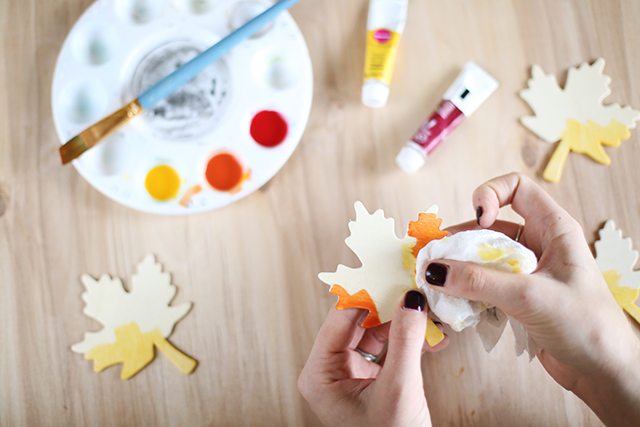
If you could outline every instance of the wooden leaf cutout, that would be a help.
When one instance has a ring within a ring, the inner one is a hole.
[[[132,276],[130,292],[126,291],[120,279],[102,275],[98,281],[87,275],[82,276],[82,281],[86,289],[82,297],[85,302],[84,313],[101,323],[104,327],[99,332],[87,332],[83,341],[72,346],[72,351],[84,354],[86,359],[94,361],[94,370],[98,372],[114,364],[122,364],[121,379],[127,379],[139,372],[155,358],[155,349],[160,350],[182,373],[189,374],[195,369],[197,362],[173,346],[168,340],[176,323],[185,316],[191,307],[190,302],[176,306],[169,305],[175,296],[176,288],[171,282],[169,273],[163,272],[161,264],[157,263],[152,255],[148,255],[138,266],[137,272]]]
[[[398,303],[406,291],[416,287],[414,279],[415,269],[415,257],[414,253],[416,246],[425,244],[432,239],[444,237],[447,233],[438,229],[442,221],[431,212],[420,214],[418,221],[414,222],[412,228],[414,236],[397,237],[395,233],[395,221],[391,218],[386,218],[382,209],[370,214],[361,202],[355,202],[356,220],[349,222],[350,236],[345,239],[345,243],[359,258],[362,266],[355,268],[339,265],[336,272],[319,273],[319,279],[330,286],[330,292],[338,297],[336,309],[357,308],[368,310],[368,314],[361,326],[368,328],[390,321]],[[426,335],[428,343],[433,347],[445,337],[434,323],[429,319]]]
[[[640,324],[640,308],[637,304],[640,296],[640,271],[633,270],[638,258],[638,252],[632,248],[631,238],[623,238],[621,230],[616,229],[614,221],[609,220],[599,232],[600,239],[595,243],[596,255],[596,261],[617,303],[633,318]]]
[[[361,267],[355,268],[339,265],[334,273],[319,273],[319,279],[330,286],[339,285],[353,301],[358,292],[365,290],[372,301],[363,303],[376,308],[380,324],[391,320],[396,304],[407,290],[413,287],[413,281],[412,272],[406,269],[403,253],[406,253],[405,247],[413,247],[416,241],[412,237],[398,238],[395,233],[395,221],[391,218],[385,218],[382,209],[370,214],[361,202],[355,202],[356,220],[349,222],[350,236],[345,239],[345,243],[358,257],[361,263]],[[348,297],[344,297],[337,303],[345,308],[351,307]],[[365,321],[366,325],[375,326],[371,312]],[[359,304],[363,300],[358,298]]]
[[[528,88],[520,92],[520,96],[529,104],[535,115],[521,118],[521,123],[545,141],[551,143],[560,142],[542,176],[549,181],[558,182],[565,162],[570,151],[586,154],[602,164],[610,164],[609,158],[603,150],[603,145],[619,146],[621,141],[630,138],[629,130],[635,127],[636,120],[640,120],[640,112],[617,104],[603,105],[603,101],[610,93],[610,78],[603,74],[605,62],[601,57],[591,65],[584,63],[577,67],[570,68],[564,89],[560,88],[554,76],[545,74],[537,64],[532,67],[532,77],[528,82]]]

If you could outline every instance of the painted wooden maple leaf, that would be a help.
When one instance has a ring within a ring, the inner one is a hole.
[[[520,92],[520,96],[529,104],[535,115],[521,118],[521,123],[545,141],[551,143],[559,142],[542,176],[550,182],[559,182],[564,165],[570,151],[587,155],[597,162],[608,165],[612,162],[602,147],[605,145],[617,147],[624,140],[630,137],[630,129],[635,128],[635,122],[640,119],[640,112],[628,107],[622,107],[618,104],[603,105],[603,100],[610,95],[610,78],[603,74],[605,59],[599,58],[591,64],[584,63],[577,67],[570,68],[564,89],[560,88],[555,77],[544,73],[538,65],[532,66],[532,77],[528,82],[528,88]]]
[[[382,209],[370,214],[361,202],[355,202],[356,220],[349,223],[350,236],[345,239],[345,243],[359,258],[362,266],[355,268],[338,265],[336,272],[319,273],[319,279],[330,286],[330,292],[338,296],[338,301],[336,305],[337,309],[354,308],[365,309],[369,312],[362,325],[367,328],[376,326],[391,320],[397,304],[408,289],[416,287],[414,278],[415,272],[415,257],[418,251],[431,240],[444,237],[449,233],[439,229],[442,220],[436,217],[435,207],[419,215],[418,221],[410,223],[408,234],[402,238],[398,238],[395,232],[395,221],[391,218],[386,218]],[[445,338],[439,329],[429,320],[427,335],[427,340],[431,346]]]
[[[97,280],[88,275],[83,275],[81,279],[86,289],[82,296],[86,304],[84,313],[102,324],[104,328],[97,332],[86,332],[83,341],[72,346],[72,351],[84,354],[86,359],[94,361],[94,371],[99,372],[108,367],[117,364],[122,364],[121,379],[128,379],[137,373],[154,359],[156,347],[184,374],[190,373],[196,368],[197,362],[173,346],[168,340],[176,323],[186,315],[191,307],[191,303],[186,303],[176,306],[169,306],[176,293],[176,287],[171,284],[170,274],[162,271],[162,265],[156,262],[153,255],[147,255],[137,268],[137,272],[131,277],[130,292],[126,291],[120,279],[104,275]]]
[[[608,220],[599,232],[600,239],[595,243],[596,255],[596,261],[617,303],[633,318],[640,324],[640,308],[637,304],[640,294],[640,271],[633,270],[638,258],[638,252],[633,250],[631,238],[623,238],[621,230],[617,229],[613,220]]]

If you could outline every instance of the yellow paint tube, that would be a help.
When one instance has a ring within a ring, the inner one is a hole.
[[[408,0],[370,0],[367,27],[367,34],[366,53],[364,71],[364,81],[362,89],[362,104],[372,108],[380,108],[386,105],[389,94],[389,87],[391,82],[397,49],[406,21],[408,5]]]

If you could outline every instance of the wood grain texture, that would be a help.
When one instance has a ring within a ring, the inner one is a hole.
[[[263,190],[223,210],[190,217],[168,218],[137,213],[111,202],[88,185],[71,167],[60,167],[50,105],[50,86],[57,53],[69,29],[91,1],[85,0],[0,0],[0,347],[0,426],[88,425],[97,426],[140,425],[314,425],[318,422],[296,390],[296,379],[326,312],[334,300],[316,274],[356,260],[343,244],[354,201],[360,199],[370,208],[383,208],[403,225],[421,210],[437,202],[448,225],[472,218],[471,191],[486,179],[515,169],[536,177],[553,149],[516,123],[528,108],[516,95],[528,78],[530,64],[537,63],[563,80],[566,67],[602,56],[608,61],[605,72],[613,78],[611,100],[640,107],[640,2],[633,0],[482,0],[412,1],[406,32],[402,41],[389,106],[376,112],[359,105],[367,1],[363,0],[303,0],[292,12],[307,39],[314,66],[315,94],[311,118],[302,142],[285,168]],[[538,362],[514,357],[511,333],[488,355],[472,332],[455,335],[447,351],[424,357],[425,388],[435,425],[599,425],[586,406],[547,377]],[[108,272],[127,279],[136,263],[148,252],[156,253],[180,289],[175,302],[195,301],[194,310],[178,326],[171,341],[201,362],[194,375],[184,377],[162,356],[131,381],[120,381],[117,368],[94,374],[89,363],[68,349],[96,324],[82,314],[80,274]],[[610,218],[640,244],[640,131],[620,147],[609,150],[614,166],[605,168],[582,156],[571,156],[560,184],[544,186],[583,226],[591,242],[605,219]],[[401,173],[393,163],[394,154],[433,108],[464,62],[471,58],[486,68],[501,81],[501,89],[436,152],[422,171],[412,176]]]

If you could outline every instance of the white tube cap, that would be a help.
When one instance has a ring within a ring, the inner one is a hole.
[[[410,142],[410,143],[403,147],[401,151],[397,155],[395,160],[397,165],[404,171],[408,173],[413,173],[419,170],[425,163],[426,158],[424,154],[416,147],[414,147],[414,143]]]
[[[390,89],[385,83],[378,80],[368,80],[363,84],[362,91],[362,103],[366,106],[373,108],[380,108],[386,105],[389,95]]]

